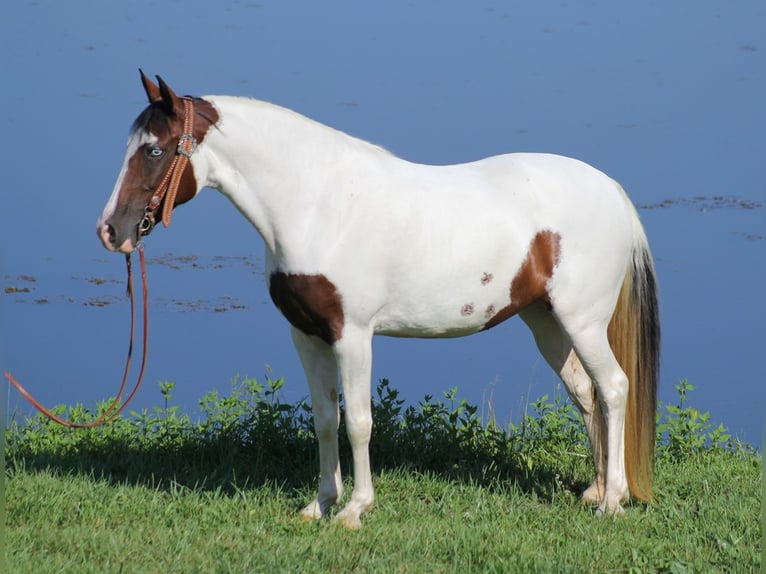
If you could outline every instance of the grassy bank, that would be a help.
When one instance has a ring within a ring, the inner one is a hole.
[[[593,473],[582,427],[568,402],[542,397],[519,424],[504,428],[481,423],[475,407],[459,399],[453,389],[437,400],[430,397],[407,409],[391,386],[383,380],[374,399],[375,426],[371,450],[378,501],[358,532],[345,531],[328,520],[313,524],[301,523],[295,512],[315,494],[317,464],[310,409],[305,403],[285,404],[279,400],[280,381],[237,380],[228,396],[206,395],[201,401],[206,417],[194,422],[172,407],[172,385],[160,385],[165,405],[92,431],[68,431],[37,418],[7,432],[7,567],[9,572],[686,572],[759,572],[761,560],[761,459],[751,448],[731,440],[724,429],[688,405],[689,383],[680,383],[678,405],[662,405],[656,471],[657,504],[630,504],[624,517],[597,519],[577,498]],[[66,414],[85,421],[95,415],[77,406]],[[341,444],[344,465],[351,463],[346,443]]]

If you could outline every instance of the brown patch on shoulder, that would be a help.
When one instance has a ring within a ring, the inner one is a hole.
[[[485,325],[484,330],[491,328],[517,313],[525,307],[536,301],[544,301],[548,307],[552,309],[550,297],[547,291],[547,283],[551,278],[560,256],[560,235],[550,230],[538,232],[530,243],[528,254],[511,283],[510,290],[510,304],[501,309],[491,316]]]
[[[269,292],[273,302],[291,324],[305,334],[317,336],[328,344],[332,344],[341,338],[344,324],[344,315],[341,297],[334,284],[323,275],[289,274],[277,272],[270,276]]]

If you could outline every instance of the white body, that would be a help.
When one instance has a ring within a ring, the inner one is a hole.
[[[465,317],[458,312],[468,302],[483,310],[493,303],[498,310],[509,302],[508,286],[527,254],[527,247],[537,231],[552,230],[561,234],[562,261],[549,288],[558,308],[578,301],[558,301],[557,292],[570,299],[579,291],[588,291],[594,276],[613,269],[606,288],[612,290],[621,284],[627,264],[625,254],[633,242],[633,209],[619,186],[603,173],[577,160],[549,154],[509,154],[460,165],[432,166],[406,162],[382,149],[306,119],[290,111],[257,101],[230,97],[207,97],[221,112],[220,132],[212,131],[192,163],[201,183],[222,191],[254,225],[266,242],[268,270],[324,274],[343,292],[365,295],[348,298],[346,312],[363,328],[379,334],[413,337],[461,336],[480,330],[486,321],[483,311]],[[493,281],[482,290],[476,290],[483,273],[492,273]],[[617,295],[604,302],[604,314],[609,318]]]

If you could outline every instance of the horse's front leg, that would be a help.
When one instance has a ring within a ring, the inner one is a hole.
[[[342,525],[353,529],[360,528],[360,516],[373,506],[374,496],[369,456],[369,445],[372,427],[371,400],[372,335],[369,330],[354,328],[346,324],[341,339],[334,344],[334,350],[340,372],[345,406],[345,421],[353,458],[354,483],[351,498],[342,511],[334,518]]]
[[[339,419],[338,396],[338,373],[336,360],[331,347],[317,337],[309,336],[292,327],[291,331],[294,344],[303,366],[309,387],[315,428],[319,445],[320,471],[320,482],[317,497],[301,511],[301,515],[308,520],[318,519],[325,515],[328,509],[340,500],[343,488],[339,460],[337,434]]]

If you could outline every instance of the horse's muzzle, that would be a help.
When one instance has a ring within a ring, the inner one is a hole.
[[[116,232],[113,226],[108,223],[100,223],[97,227],[97,234],[103,245],[109,251],[127,254],[131,253],[135,250],[137,246],[133,239],[129,237],[125,239],[117,246]]]

